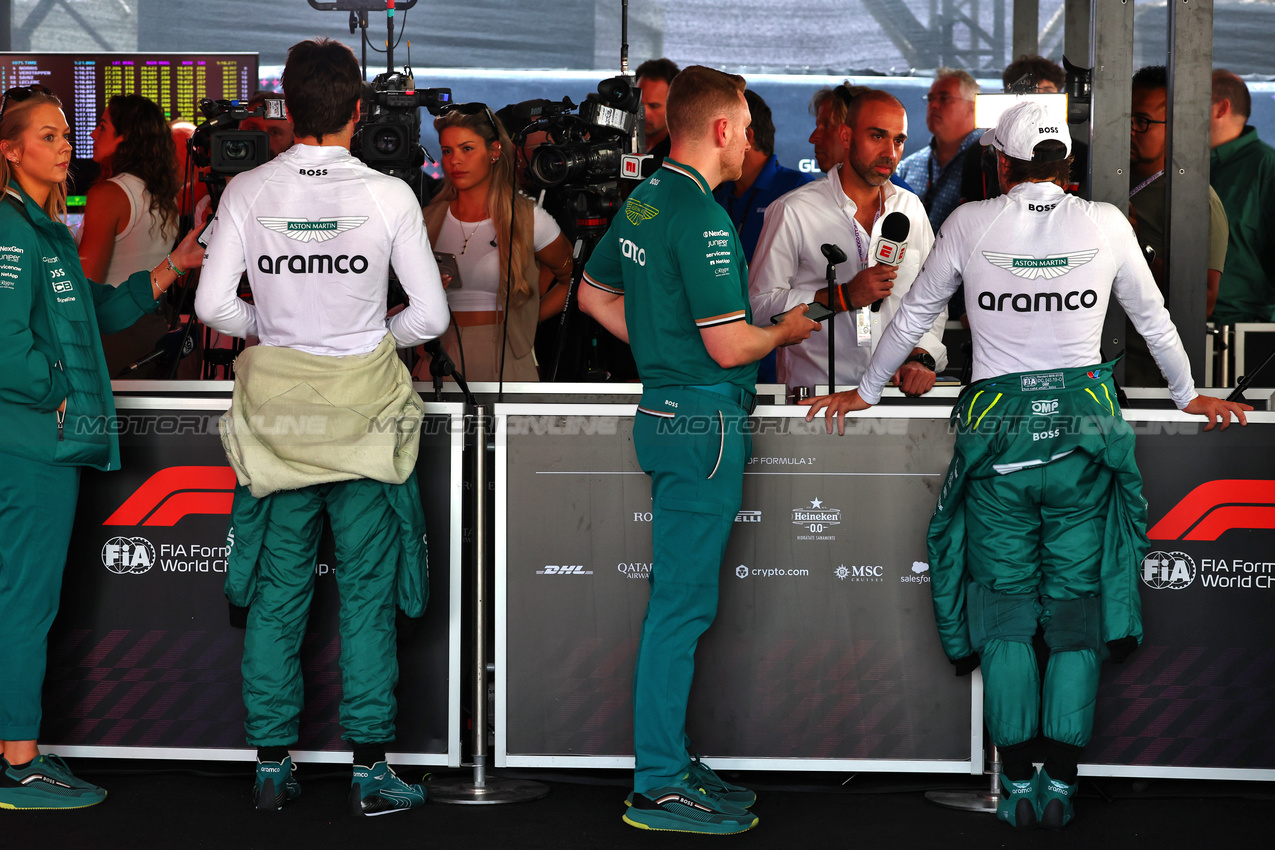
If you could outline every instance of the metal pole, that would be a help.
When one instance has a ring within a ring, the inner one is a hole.
[[[1013,0],[1011,61],[1022,55],[1033,55],[1039,53],[1039,0]]]
[[[986,773],[990,780],[990,788],[986,791],[930,791],[925,794],[926,799],[947,808],[986,813],[995,813],[1000,800],[1000,778],[1002,770],[998,749],[992,744]]]
[[[486,452],[487,448],[486,425],[486,405],[477,405],[475,416],[475,492],[477,496],[473,513],[475,550],[474,617],[474,708],[473,712],[474,738],[473,750],[474,768],[473,782],[476,789],[486,788],[488,703],[486,667],[486,574],[487,570],[486,547]]]
[[[486,500],[488,479],[486,458],[488,431],[488,408],[478,403],[466,418],[474,424],[475,478],[472,491],[475,500],[472,514],[474,523],[474,667],[472,671],[474,688],[473,731],[473,780],[443,778],[431,781],[428,787],[431,796],[440,803],[486,805],[529,801],[546,796],[549,790],[543,783],[523,780],[501,780],[488,774],[487,727],[488,723],[487,696],[486,634],[487,624],[486,554],[487,526]]]
[[[1209,193],[1209,171],[1210,167],[1208,109],[1211,98],[1211,77],[1213,29],[1213,0],[1182,0],[1169,4],[1169,85],[1166,172],[1167,185],[1165,242],[1168,306],[1187,353],[1196,383],[1204,384],[1209,378],[1204,360],[1210,210]]]
[[[1090,65],[1093,69],[1093,91],[1089,159],[1091,200],[1111,203],[1122,211],[1127,211],[1129,187],[1129,142],[1132,90],[1134,4],[1128,0],[1091,0],[1090,32],[1091,36]],[[1101,344],[1102,353],[1109,359],[1124,351],[1127,342],[1126,317],[1116,300],[1111,298]],[[1115,369],[1117,380],[1124,382],[1124,364],[1122,360]]]
[[[13,6],[12,0],[0,0],[0,50],[13,50],[12,37],[12,28]]]

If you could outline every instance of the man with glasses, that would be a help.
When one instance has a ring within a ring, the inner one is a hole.
[[[234,179],[222,198],[195,305],[200,319],[220,333],[261,339],[237,358],[233,403],[221,423],[224,446],[238,479],[232,509],[225,594],[246,628],[242,678],[248,742],[259,752],[253,800],[258,810],[277,810],[300,793],[288,749],[297,743],[304,693],[300,655],[314,589],[317,552],[326,513],[335,542],[335,577],[341,600],[341,723],[355,755],[348,805],[353,814],[372,816],[408,810],[425,802],[423,786],[405,783],[386,765],[386,745],[395,739],[397,666],[396,607],[408,618],[421,617],[428,594],[423,515],[414,471],[422,406],[396,350],[441,336],[448,324],[447,303],[416,199],[406,182],[378,173],[351,156],[348,148],[358,116],[363,75],[351,50],[337,41],[304,41],[290,48],[282,78],[297,143],[273,160]],[[388,275],[392,265],[409,299],[408,307],[386,321]],[[242,272],[248,273],[254,304],[236,297]]]
[[[1132,81],[1130,171],[1130,219],[1158,286],[1165,292],[1164,264],[1167,211],[1166,203],[1168,182],[1164,175],[1168,134],[1166,122],[1168,74],[1165,65],[1143,67],[1135,73]],[[1221,199],[1210,186],[1206,302],[1206,315],[1212,315],[1227,254],[1228,221]],[[1124,358],[1126,386],[1166,386],[1143,339],[1129,321],[1127,331],[1128,346]]]
[[[936,232],[949,214],[961,201],[962,154],[975,143],[979,136],[975,129],[975,99],[980,86],[967,71],[940,67],[927,95],[926,126],[933,135],[927,147],[904,158],[898,168],[898,174],[921,198],[929,217],[932,229]]]

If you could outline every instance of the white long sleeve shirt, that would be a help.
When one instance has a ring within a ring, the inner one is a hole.
[[[883,188],[884,208],[869,234],[854,218],[858,206],[842,190],[839,165],[823,179],[808,183],[780,197],[769,206],[749,271],[750,295],[754,324],[765,327],[772,316],[813,300],[815,292],[826,285],[826,261],[820,249],[824,243],[833,243],[845,250],[848,260],[836,267],[838,284],[848,282],[864,267],[858,247],[870,254],[886,215],[897,210],[908,216],[910,227],[906,251],[892,290],[879,312],[868,314],[871,321],[871,345],[857,346],[856,311],[840,313],[802,343],[777,349],[778,378],[790,387],[828,383],[828,336],[832,325],[836,329],[837,384],[858,384],[884,331],[893,318],[903,297],[909,290],[935,240],[924,208],[918,196],[888,182]],[[945,308],[916,345],[932,355],[940,372],[947,364],[946,350],[941,340],[946,317]]]
[[[233,178],[222,198],[203,267],[195,305],[198,317],[213,329],[236,337],[257,336],[263,345],[286,347],[321,355],[359,355],[374,351],[389,328],[401,348],[439,337],[449,325],[447,301],[415,196],[404,182],[372,170],[341,147],[298,144],[272,161]],[[411,303],[387,321],[386,304],[391,264]],[[243,271],[247,271],[255,304],[248,304],[235,295]]]
[[[942,225],[934,249],[881,341],[859,387],[860,397],[875,405],[884,386],[963,281],[973,344],[973,380],[1020,372],[1079,367],[1101,362],[1100,343],[1109,301],[1112,293],[1130,318],[1169,382],[1172,398],[1181,409],[1196,395],[1187,355],[1127,219],[1115,206],[1069,196],[1054,183],[1021,183],[1003,196],[958,207]]]

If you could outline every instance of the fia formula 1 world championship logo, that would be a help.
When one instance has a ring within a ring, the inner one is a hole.
[[[1196,578],[1196,566],[1194,561],[1188,554],[1178,551],[1169,552],[1155,551],[1148,554],[1143,560],[1141,573],[1142,581],[1152,589],[1180,590],[1190,586]]]
[[[119,575],[132,574],[137,575],[147,573],[156,563],[156,550],[151,542],[141,537],[126,537],[118,536],[110,539],[104,544],[102,551],[102,560],[105,567],[111,572]]]

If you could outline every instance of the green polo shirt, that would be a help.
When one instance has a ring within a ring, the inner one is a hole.
[[[700,330],[732,322],[751,322],[746,263],[735,229],[727,213],[714,199],[706,180],[694,169],[666,158],[661,168],[634,190],[589,259],[583,281],[604,291],[623,295],[629,340],[642,383],[648,387],[710,385],[729,382],[751,392],[755,389],[756,363],[726,369],[716,363],[705,348]]]
[[[1239,137],[1211,150],[1210,183],[1222,201],[1229,223],[1229,244],[1213,320],[1225,324],[1240,322],[1266,322],[1275,320],[1275,149],[1260,140],[1254,127],[1246,126]]]

